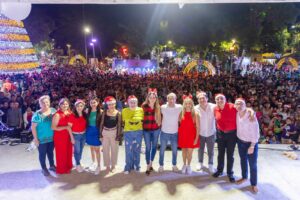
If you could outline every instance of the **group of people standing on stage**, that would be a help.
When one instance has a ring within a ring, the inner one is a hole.
[[[177,172],[177,152],[178,146],[182,151],[183,165],[181,170],[182,174],[192,174],[191,162],[194,149],[198,149],[198,171],[205,169],[203,161],[205,145],[207,147],[208,157],[208,170],[215,178],[223,175],[225,152],[227,156],[227,175],[231,183],[236,181],[233,174],[234,150],[237,142],[241,160],[242,178],[237,183],[243,183],[248,177],[248,162],[250,166],[250,179],[253,192],[257,192],[257,166],[259,127],[254,111],[246,107],[245,99],[236,99],[235,104],[227,103],[224,94],[217,94],[215,98],[216,104],[209,103],[205,92],[198,92],[197,97],[199,105],[195,106],[191,95],[183,96],[183,105],[176,103],[176,94],[172,93],[168,94],[166,104],[160,105],[158,99],[157,90],[149,87],[146,99],[139,108],[137,98],[133,95],[129,96],[127,100],[128,107],[119,112],[116,108],[116,99],[110,95],[104,99],[104,111],[100,107],[100,100],[95,97],[91,98],[87,107],[83,100],[77,100],[72,111],[69,100],[65,98],[60,99],[58,111],[50,107],[50,96],[41,96],[39,102],[41,109],[34,113],[32,120],[32,131],[35,143],[38,147],[40,164],[44,175],[49,177],[49,172],[46,166],[46,155],[48,158],[50,166],[49,170],[55,171],[59,174],[70,173],[73,167],[72,161],[73,151],[76,164],[76,171],[81,172],[85,171],[80,161],[85,143],[90,146],[92,165],[87,169],[96,174],[100,173],[101,148],[103,153],[104,166],[108,172],[115,172],[118,158],[118,149],[119,143],[124,136],[125,154],[125,162],[124,173],[128,174],[132,171],[140,172],[140,156],[143,138],[145,143],[146,172],[147,176],[154,170],[153,163],[157,150],[158,142],[160,138],[159,165],[159,172],[164,172],[164,156],[167,145],[171,143],[172,155],[172,170]],[[217,140],[218,148],[218,161],[217,172],[213,169],[214,147],[215,140]],[[55,148],[56,165],[55,167],[53,152]]]

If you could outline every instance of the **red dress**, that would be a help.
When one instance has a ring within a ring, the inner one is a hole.
[[[60,131],[54,131],[54,142],[56,158],[56,165],[57,165],[56,169],[56,173],[59,174],[63,174],[70,173],[73,166],[72,163],[72,151],[73,146],[71,142],[70,136],[67,130],[64,130]],[[58,123],[58,127],[65,126],[67,126],[69,121],[70,115],[66,115],[60,110],[58,110],[55,115],[57,115],[58,114],[60,118]]]
[[[179,127],[178,136],[178,146],[181,148],[199,148],[200,146],[200,138],[198,141],[196,145],[194,145],[194,141],[196,137],[197,132],[196,129],[196,125],[193,121],[192,115],[191,112],[185,112],[184,118],[182,119]]]

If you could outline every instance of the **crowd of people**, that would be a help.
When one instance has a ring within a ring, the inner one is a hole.
[[[297,149],[300,125],[300,97],[299,76],[298,72],[288,73],[272,68],[261,72],[264,76],[253,74],[240,74],[238,70],[230,74],[220,70],[216,76],[207,76],[203,73],[183,74],[179,68],[166,68],[154,73],[144,75],[134,74],[120,74],[107,70],[97,70],[84,67],[60,66],[44,67],[39,73],[12,75],[1,75],[0,110],[1,121],[8,126],[19,129],[27,129],[31,127],[35,142],[39,149],[39,157],[44,176],[50,175],[45,163],[46,154],[49,160],[50,169],[60,174],[70,173],[72,166],[72,148],[74,148],[74,156],[76,163],[76,169],[79,173],[84,170],[80,162],[83,148],[85,143],[90,146],[92,163],[89,169],[98,175],[100,171],[101,153],[100,146],[102,146],[104,162],[107,171],[114,172],[118,157],[118,145],[124,136],[126,159],[124,173],[128,174],[133,170],[140,171],[140,154],[143,137],[146,145],[145,151],[147,168],[146,172],[147,176],[154,170],[152,164],[155,158],[159,137],[161,145],[159,156],[160,172],[164,171],[164,152],[169,141],[172,145],[172,169],[177,172],[177,146],[182,149],[183,164],[182,173],[191,174],[192,170],[190,166],[194,149],[199,149],[199,165],[197,169],[201,170],[204,166],[203,161],[204,146],[207,146],[209,158],[209,170],[215,178],[223,174],[225,152],[227,156],[227,174],[230,181],[235,182],[233,174],[234,150],[237,142],[241,159],[242,177],[237,183],[244,182],[247,177],[247,161],[250,165],[251,183],[253,190],[257,192],[257,143],[292,143],[291,148]],[[218,146],[218,165],[216,173],[213,167],[213,148],[216,136]],[[56,152],[56,166],[54,165],[53,152],[54,148]],[[197,100],[199,105],[193,106]],[[240,131],[246,129],[250,131]]]

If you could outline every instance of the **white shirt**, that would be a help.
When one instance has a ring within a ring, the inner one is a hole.
[[[200,116],[199,121],[200,119],[200,132],[199,134],[204,137],[209,137],[215,134],[216,132],[216,125],[214,113],[214,110],[216,106],[216,104],[210,103],[209,102],[205,111],[200,105],[195,106],[195,108],[198,112]]]
[[[246,142],[257,143],[260,135],[259,130],[259,126],[256,116],[254,121],[250,121],[249,117],[249,113],[247,111],[246,114],[242,117],[241,118],[238,111],[237,116],[237,137],[241,140]]]
[[[165,133],[172,134],[174,134],[178,132],[178,126],[179,116],[182,110],[182,105],[176,103],[174,107],[169,107],[168,104],[165,104],[161,106],[162,120],[162,124],[161,131]]]

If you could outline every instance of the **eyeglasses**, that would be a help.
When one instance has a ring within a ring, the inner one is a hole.
[[[129,122],[130,125],[138,125],[140,123],[138,122]]]

